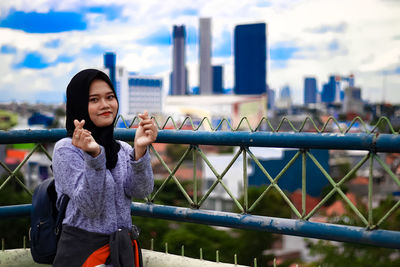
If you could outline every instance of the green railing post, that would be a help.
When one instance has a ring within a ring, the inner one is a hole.
[[[244,211],[247,212],[248,210],[248,183],[247,166],[247,157],[246,148],[243,148],[243,181],[244,191],[243,189],[244,197]]]
[[[373,185],[373,163],[374,153],[372,152],[370,152],[370,161],[369,172],[368,191],[368,228],[372,229],[373,227],[373,210],[372,203]]]
[[[306,197],[307,193],[306,188],[306,160],[307,152],[305,149],[301,149],[302,159],[302,216],[300,217],[304,218],[306,215]]]
[[[198,192],[197,185],[197,150],[197,146],[194,147],[196,148],[192,149],[193,165],[193,198],[194,206],[198,207],[198,201],[197,196]]]

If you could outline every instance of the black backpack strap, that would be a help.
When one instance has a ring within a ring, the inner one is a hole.
[[[70,198],[69,199],[68,195],[63,194],[60,198],[60,206],[58,214],[56,220],[56,226],[55,231],[56,235],[59,235],[59,233],[62,227],[62,222],[65,217],[65,214],[68,203]]]

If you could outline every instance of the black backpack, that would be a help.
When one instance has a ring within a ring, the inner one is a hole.
[[[52,264],[56,254],[57,248],[57,243],[61,234],[62,222],[65,216],[65,211],[68,204],[69,198],[67,195],[61,195],[61,201],[60,210],[56,209],[57,194],[55,188],[54,178],[49,178],[37,186],[33,194],[32,201],[31,217],[30,240],[30,248],[33,259],[35,262],[43,264]]]

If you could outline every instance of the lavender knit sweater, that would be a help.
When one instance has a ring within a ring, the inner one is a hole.
[[[94,158],[80,149],[72,145],[71,138],[63,138],[56,143],[53,155],[53,169],[58,197],[62,194],[67,194],[70,198],[63,224],[65,224],[83,229],[92,232],[110,234],[121,228],[130,228],[132,225],[130,211],[131,196],[141,198],[152,192],[154,183],[149,152],[147,151],[145,155],[137,161],[134,161],[134,149],[127,143],[120,141],[121,148],[118,154],[118,161],[115,168],[111,170],[106,169],[106,161],[104,148],[102,146],[100,155]]]

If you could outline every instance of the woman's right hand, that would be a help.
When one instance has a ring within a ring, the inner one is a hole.
[[[101,151],[99,144],[97,143],[91,134],[91,132],[83,128],[84,124],[85,124],[85,120],[83,120],[79,122],[78,120],[74,120],[75,129],[73,133],[72,140],[72,144],[77,147],[81,149],[89,154],[93,157],[95,157],[99,155]]]

